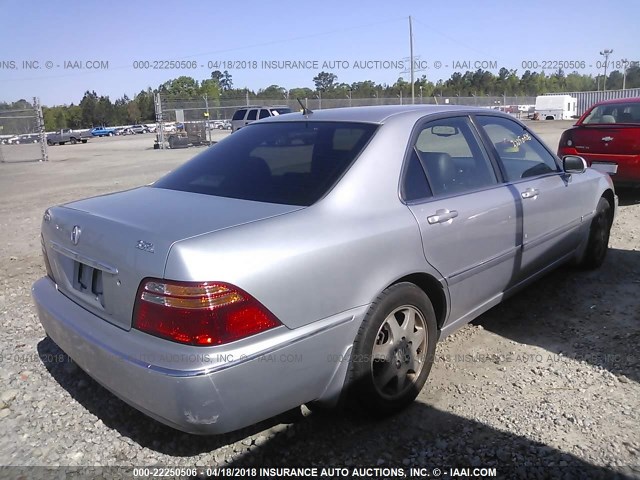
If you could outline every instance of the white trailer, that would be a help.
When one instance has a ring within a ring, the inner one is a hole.
[[[540,120],[568,120],[577,117],[577,98],[569,95],[544,95],[536,97],[535,112]]]

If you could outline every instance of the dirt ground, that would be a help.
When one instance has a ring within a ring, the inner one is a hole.
[[[285,419],[274,419],[251,429],[222,437],[203,438],[183,434],[158,424],[116,399],[68,361],[49,361],[52,355],[64,355],[53,342],[45,338],[30,297],[30,285],[44,273],[39,234],[41,216],[47,206],[149,183],[201,150],[193,149],[154,151],[152,135],[92,139],[88,144],[50,147],[50,163],[0,164],[0,364],[0,430],[0,465],[274,465],[483,466],[541,468],[541,478],[553,468],[577,468],[588,477],[608,477],[621,470],[632,477],[640,472],[640,353],[640,191],[620,191],[620,209],[612,231],[609,256],[601,270],[586,272],[566,267],[552,273],[439,344],[435,367],[417,402],[404,413],[378,421],[360,417],[316,413]],[[555,150],[561,132],[570,122],[535,122],[531,126]]]

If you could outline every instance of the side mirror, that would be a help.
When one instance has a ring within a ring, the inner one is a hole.
[[[587,168],[587,164],[584,158],[578,156],[572,155],[568,155],[563,157],[563,169],[565,173],[572,174],[580,174],[585,172]]]

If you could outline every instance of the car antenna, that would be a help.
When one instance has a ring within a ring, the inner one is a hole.
[[[302,108],[302,112],[305,116],[313,113],[313,111],[308,108],[304,105],[300,99],[301,98],[296,98],[296,99]]]

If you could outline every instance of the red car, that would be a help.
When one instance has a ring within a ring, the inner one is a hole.
[[[640,98],[626,98],[598,102],[585,112],[575,125],[562,134],[558,149],[558,156],[571,155],[583,156],[589,165],[599,170],[611,173],[614,183],[619,186],[640,185]]]

